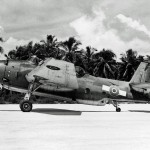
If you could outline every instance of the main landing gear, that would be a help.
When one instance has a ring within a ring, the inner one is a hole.
[[[32,107],[32,102],[31,102],[28,100],[22,100],[20,103],[20,107],[21,111],[26,112],[30,112],[31,111],[33,106]]]
[[[119,108],[116,108],[116,112],[121,112],[121,108],[117,107]]]
[[[121,108],[119,107],[118,106],[118,105],[117,101],[113,100],[112,101],[112,105],[116,108],[116,112],[121,112]]]
[[[30,83],[28,89],[28,91],[25,95],[24,99],[21,101],[20,102],[20,107],[21,111],[25,112],[29,112],[32,111],[33,106],[32,105],[32,101],[31,103],[30,98],[34,88],[33,89],[34,84],[32,83]]]

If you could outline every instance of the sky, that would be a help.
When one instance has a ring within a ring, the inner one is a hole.
[[[65,40],[72,36],[76,37],[76,38],[82,42],[82,47],[90,46],[94,47],[99,50],[101,50],[104,48],[113,50],[117,54],[117,58],[119,58],[121,53],[123,53],[128,49],[132,48],[132,49],[137,51],[141,55],[150,55],[150,15],[150,10],[149,8],[150,4],[150,0],[125,0],[127,1],[119,0],[0,0],[0,37],[4,38],[5,42],[0,44],[3,47],[6,54],[17,46],[26,44],[30,41],[38,42],[41,40],[46,38],[46,35],[51,34],[56,36],[60,40]]]

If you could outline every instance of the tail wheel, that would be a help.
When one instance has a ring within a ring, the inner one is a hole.
[[[20,107],[21,111],[26,112],[30,112],[32,110],[32,106],[33,107],[31,102],[29,101],[24,100],[20,102]]]
[[[117,107],[119,108],[116,108],[116,112],[121,112],[121,108]]]

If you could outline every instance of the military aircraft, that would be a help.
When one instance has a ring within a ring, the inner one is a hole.
[[[0,88],[18,92],[25,93],[23,100],[20,100],[20,109],[24,112],[30,112],[32,109],[31,95],[35,95],[55,98],[58,100],[62,99],[67,100],[75,101],[82,104],[87,104],[92,105],[103,106],[107,104],[111,104],[115,107],[117,112],[119,112],[122,110],[118,107],[118,103],[125,102],[131,103],[134,102],[145,103],[149,102],[150,94],[150,85],[146,81],[145,76],[148,64],[149,63],[141,63],[132,78],[130,82],[121,81],[96,77],[86,74],[80,69],[80,72],[82,71],[82,74],[80,73],[80,75],[76,72],[74,64],[61,60],[57,60],[53,58],[49,58],[43,61],[39,61],[36,57],[32,57],[32,59],[24,61],[12,60],[8,60],[10,59],[0,61]]]

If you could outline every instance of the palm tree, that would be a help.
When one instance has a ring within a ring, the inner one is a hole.
[[[32,54],[37,56],[37,57],[41,59],[45,59],[46,56],[47,58],[47,52],[46,54],[45,46],[44,45],[39,43],[35,43],[32,49]]]
[[[16,59],[16,55],[17,51],[15,50],[11,50],[10,52],[9,50],[8,56],[9,58],[15,60]]]
[[[141,61],[143,61],[143,58],[139,56],[138,58],[137,55],[137,51],[132,51],[134,50],[131,49],[127,50],[125,54],[120,54],[123,56],[120,58],[122,62],[120,65],[119,70],[120,71],[119,76],[118,78],[126,81],[130,81],[130,80],[132,77],[134,73]]]
[[[23,60],[29,59],[31,56],[35,55],[41,59],[45,59],[45,57],[51,57],[58,58],[59,56],[59,46],[60,42],[57,42],[57,38],[56,40],[55,36],[49,35],[47,35],[47,39],[46,41],[42,40],[41,43],[35,43],[34,46],[32,41],[27,44],[27,45],[22,46],[18,46],[17,45],[16,50],[14,50],[10,51],[9,56],[14,59]]]
[[[98,76],[106,78],[110,78],[115,79],[116,77],[116,72],[117,70],[115,57],[116,57],[115,53],[111,50],[107,50],[103,49],[103,50],[95,54],[94,55],[96,61],[95,62],[95,66],[93,71],[93,75],[96,76]]]
[[[17,46],[16,49],[17,53],[16,51],[16,59],[21,60],[25,60],[29,58],[28,52],[26,48],[26,45],[22,46],[17,47],[19,46]]]
[[[82,64],[82,69],[83,68],[84,68],[86,72],[92,75],[93,71],[93,66],[94,68],[93,63],[94,65],[94,60],[93,55],[94,57],[94,52],[98,50],[90,46],[87,46],[85,50],[81,50],[80,53],[80,55],[79,55],[82,61],[82,63],[80,61],[80,64]]]
[[[16,49],[14,50],[9,51],[8,55],[11,59],[26,60],[30,58],[33,54],[32,50],[33,48],[33,43],[31,40],[27,45],[21,46],[16,46]]]
[[[81,45],[81,42],[77,40],[73,37],[70,37],[69,39],[63,42],[62,42],[60,46],[62,47],[65,52],[65,54],[63,58],[61,59],[74,63],[75,65],[76,61],[76,54],[80,52],[76,51],[79,50],[79,45]]]
[[[25,46],[16,46],[16,49],[14,50],[9,51],[8,55],[10,59],[25,60],[29,59],[32,54],[33,53],[29,50],[31,49],[28,49],[28,45],[23,45]]]
[[[46,41],[42,40],[41,39],[41,43],[44,43],[41,45],[45,48],[38,51],[42,51],[41,50],[43,51],[40,53],[45,53],[46,57],[52,57],[56,58],[59,57],[59,51],[60,53],[59,48],[59,47],[61,43],[62,42],[58,42],[56,37],[52,35],[47,35],[47,37]]]

